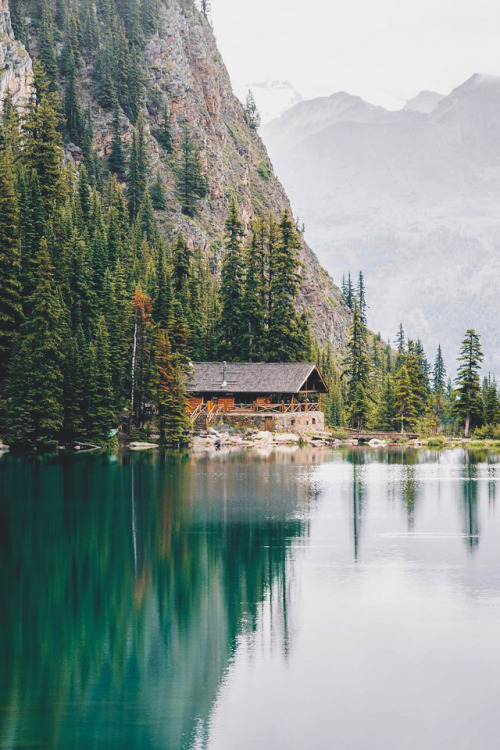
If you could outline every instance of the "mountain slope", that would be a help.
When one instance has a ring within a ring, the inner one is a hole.
[[[159,214],[160,223],[167,237],[172,238],[182,229],[193,245],[214,258],[216,265],[220,265],[224,223],[231,197],[236,197],[243,221],[248,228],[253,217],[263,212],[279,213],[289,206],[288,198],[274,174],[265,148],[260,139],[246,124],[242,105],[233,93],[228,73],[218,51],[210,25],[190,0],[159,0],[158,30],[148,38],[143,49],[140,65],[145,84],[141,108],[145,116],[151,181],[158,169],[167,191],[167,209]],[[313,252],[304,244],[301,254],[304,281],[300,305],[309,311],[314,332],[323,344],[329,338],[338,352],[343,351],[350,318],[339,291],[322,268]],[[178,149],[185,123],[198,144],[208,180],[208,192],[195,219],[184,216],[175,195],[175,158],[165,152],[151,133],[157,126],[163,107],[167,104],[171,113],[174,148]],[[78,84],[84,109],[90,106],[95,148],[104,162],[111,148],[113,112],[101,107],[96,98],[93,77],[94,58],[89,55],[77,65]],[[41,20],[34,18],[28,29],[30,48],[36,55]],[[121,136],[126,145],[132,141],[132,124],[122,109],[120,115]],[[79,148],[68,143],[68,150],[79,159]]]
[[[500,277],[500,78],[476,75],[447,96],[424,107],[410,103],[403,111],[390,112],[344,94],[303,103],[261,130],[278,173],[307,228],[307,237],[319,251],[321,260],[338,281],[343,272],[363,268],[367,279],[371,326],[392,337],[396,323],[402,319],[411,336],[421,336],[431,349],[443,342],[450,368],[462,334],[467,327],[476,327],[483,337],[484,347],[491,355],[487,366],[500,370],[500,349],[491,320],[500,313],[495,287]]]

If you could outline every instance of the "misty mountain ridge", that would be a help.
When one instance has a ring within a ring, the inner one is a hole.
[[[500,76],[475,74],[445,97],[435,92],[422,92],[398,111],[390,111],[343,92],[301,103],[260,130],[278,174],[288,192],[297,213],[306,225],[307,236],[338,283],[349,269],[365,271],[371,308],[369,323],[385,336],[394,336],[396,322],[402,320],[410,336],[421,336],[431,355],[439,342],[443,343],[451,370],[462,334],[469,327],[475,327],[482,336],[485,350],[492,356],[485,365],[500,373],[500,345],[495,339],[493,322],[500,311],[495,287],[500,275]]]
[[[236,93],[241,102],[245,103],[249,90],[253,93],[261,118],[262,123],[265,124],[280,116],[304,100],[301,95],[289,81],[266,80],[262,82],[247,84],[237,88]]]

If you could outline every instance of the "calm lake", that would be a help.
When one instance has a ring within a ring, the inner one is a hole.
[[[500,745],[500,507],[500,455],[463,452],[282,449],[268,454],[250,453],[197,458],[147,454],[41,459],[0,458],[0,747],[76,750],[397,750],[497,750]]]

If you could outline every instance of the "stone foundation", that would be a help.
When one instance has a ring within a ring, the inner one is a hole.
[[[225,424],[232,425],[237,425],[243,428],[250,429],[266,430],[272,432],[282,432],[300,434],[319,431],[324,431],[324,412],[314,411],[309,412],[293,413],[258,413],[260,414],[230,413],[226,414],[221,418]]]

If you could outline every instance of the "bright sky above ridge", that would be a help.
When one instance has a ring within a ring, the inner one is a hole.
[[[212,0],[213,23],[219,46],[236,88],[246,84],[270,79],[290,81],[305,99],[327,95],[343,90],[389,108],[397,109],[424,88],[446,93],[476,72],[500,74],[500,5],[497,0],[373,0],[254,0],[250,3],[236,0]]]

